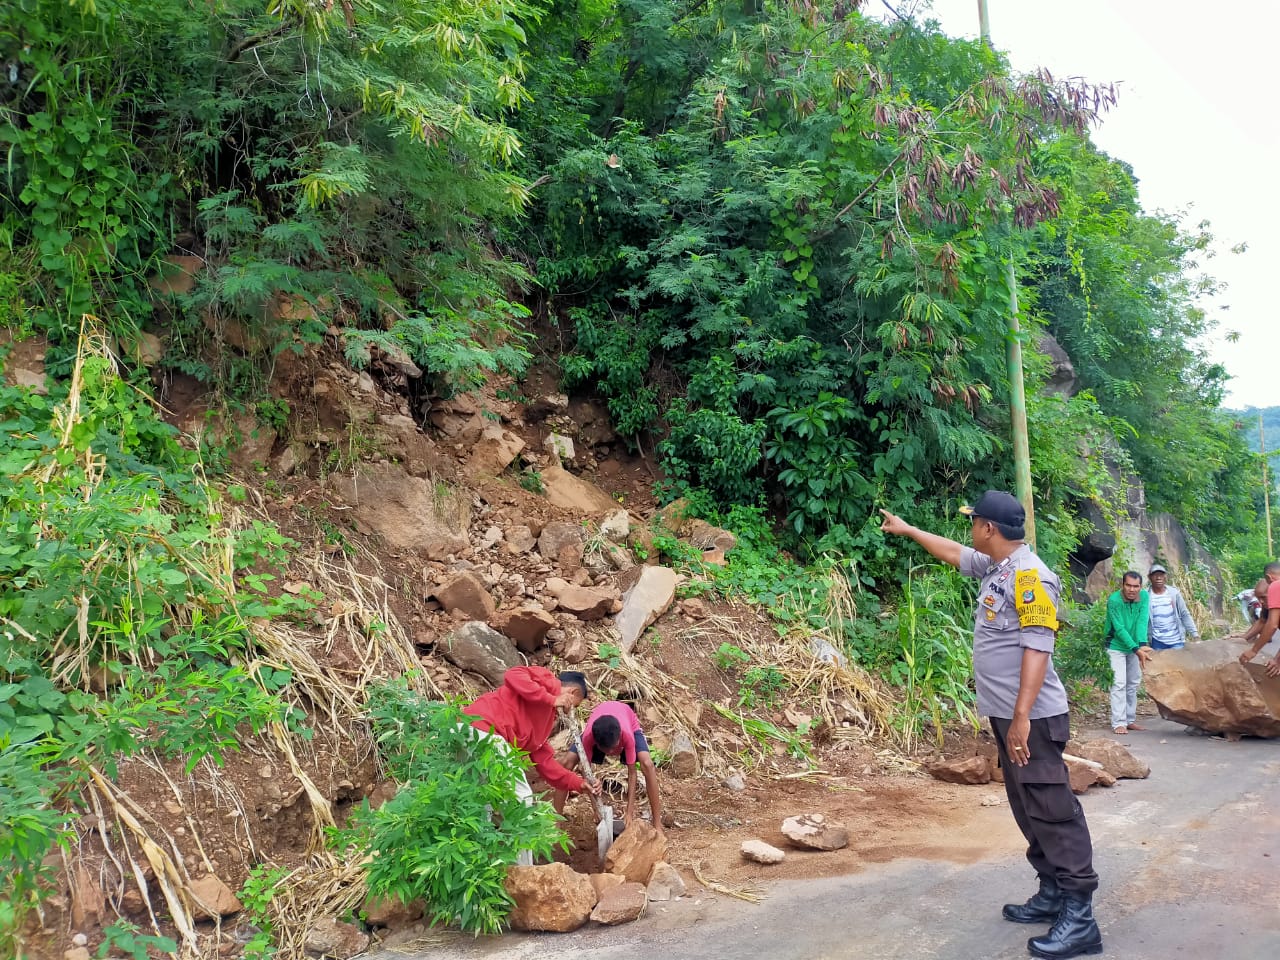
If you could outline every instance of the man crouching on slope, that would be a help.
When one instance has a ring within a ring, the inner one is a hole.
[[[598,792],[598,786],[594,787],[558,762],[548,741],[555,724],[557,708],[572,710],[585,699],[588,691],[585,675],[574,671],[565,671],[558,677],[545,668],[534,666],[519,666],[506,670],[501,685],[463,708],[463,713],[477,718],[471,725],[483,735],[495,736],[528,754],[540,777],[556,790]],[[523,775],[517,785],[517,796],[527,804],[533,804],[533,792]],[[527,851],[520,851],[518,865],[532,865],[532,855]]]

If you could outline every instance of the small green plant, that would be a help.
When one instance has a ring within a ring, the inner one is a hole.
[[[545,491],[545,487],[541,472],[535,469],[525,468],[519,475],[518,483],[524,490],[537,494],[543,494]]]
[[[713,657],[716,666],[723,671],[727,671],[743,665],[750,661],[750,655],[736,645],[726,642],[722,642]]]
[[[617,645],[609,643],[601,643],[597,645],[597,657],[608,665],[610,669],[616,669],[620,666],[622,650]]]
[[[245,945],[243,956],[249,960],[266,960],[275,954],[276,948],[274,941],[274,919],[270,909],[277,887],[289,872],[286,868],[260,863],[251,870],[238,896],[243,906],[250,925],[257,930]]]
[[[279,434],[284,434],[291,411],[291,405],[284,398],[271,398],[257,402],[256,413],[259,421],[275,430]]]
[[[109,956],[115,951],[129,955],[135,960],[147,960],[152,949],[163,954],[174,954],[177,950],[177,943],[170,937],[143,934],[136,925],[122,918],[103,930],[103,940],[97,951],[97,957],[101,960]]]
[[[507,870],[516,860],[518,851],[528,850],[536,857],[549,857],[555,848],[567,849],[567,840],[549,803],[524,804],[515,790],[529,767],[527,756],[492,737],[479,736],[457,703],[429,702],[411,692],[403,682],[384,684],[371,691],[373,729],[390,774],[403,784],[396,796],[373,812],[366,805],[354,815],[352,827],[335,835],[340,845],[368,858],[367,883],[370,894],[402,903],[420,899],[427,905],[432,924],[457,922],[464,931],[489,934],[498,932],[513,903],[504,886]]]
[[[749,709],[760,708],[769,708],[776,705],[787,688],[786,678],[777,668],[770,666],[752,666],[744,673],[739,689],[739,706]]]

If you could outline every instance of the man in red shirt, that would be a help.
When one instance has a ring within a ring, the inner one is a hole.
[[[565,768],[556,758],[548,741],[556,721],[556,708],[572,710],[586,698],[587,690],[585,675],[575,671],[565,671],[558,677],[545,668],[536,666],[518,666],[506,671],[501,685],[463,708],[463,713],[477,718],[471,725],[483,735],[500,738],[508,744],[526,752],[541,778],[557,791],[576,792],[584,790],[596,792],[582,777]],[[533,793],[524,777],[517,786],[517,794],[526,804],[533,804]],[[522,851],[519,862],[523,865],[531,864],[531,857]]]
[[[1267,600],[1267,614],[1264,624],[1254,640],[1251,647],[1240,654],[1239,660],[1242,664],[1251,661],[1272,639],[1280,623],[1280,562],[1274,560],[1264,568],[1264,578],[1268,581]],[[1272,676],[1280,675],[1280,653],[1267,664],[1267,675]]]
[[[607,757],[615,756],[628,767],[627,797],[624,823],[628,825],[634,820],[637,779],[637,765],[643,771],[650,808],[652,824],[659,834],[663,833],[661,804],[656,767],[652,759],[645,736],[637,716],[630,707],[620,701],[604,701],[592,711],[582,735],[583,746],[593,765],[602,765]],[[579,759],[575,746],[562,759],[569,770],[576,769]],[[558,812],[562,812],[566,794],[558,790],[553,797],[553,804]]]

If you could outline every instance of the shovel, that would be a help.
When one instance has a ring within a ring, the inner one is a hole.
[[[614,840],[613,807],[604,803],[598,795],[592,793],[592,800],[598,820],[597,833],[597,846],[599,861],[603,865],[606,854]],[[584,776],[588,783],[594,786],[598,782],[585,751],[576,722],[565,710],[561,709],[559,713],[562,721],[569,731],[583,769]]]

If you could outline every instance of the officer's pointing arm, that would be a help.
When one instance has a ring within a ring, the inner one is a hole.
[[[881,529],[884,532],[908,537],[916,542],[935,558],[956,567],[960,565],[963,547],[960,543],[941,536],[924,531],[907,523],[899,517],[881,508],[883,519]]]

